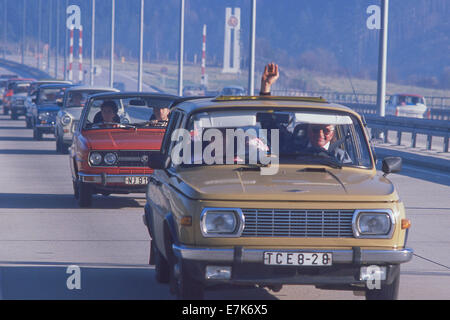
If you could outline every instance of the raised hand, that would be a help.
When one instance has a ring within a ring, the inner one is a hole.
[[[265,66],[265,67],[261,80],[261,92],[264,93],[270,93],[271,86],[276,82],[279,77],[279,74],[278,65],[274,63],[270,63]]]

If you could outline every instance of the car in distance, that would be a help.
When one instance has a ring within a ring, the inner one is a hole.
[[[10,107],[11,99],[14,94],[14,89],[20,84],[27,85],[33,81],[34,81],[34,79],[22,78],[10,78],[12,79],[8,79],[6,85],[5,89],[3,93],[2,103],[3,107],[3,113],[4,115],[8,115],[10,110]]]
[[[386,105],[386,115],[391,115],[403,117],[420,118],[428,118],[428,110],[424,96],[413,94],[395,94],[391,96]]]
[[[241,86],[226,86],[220,91],[219,95],[222,96],[245,96],[246,94],[246,90]]]
[[[30,86],[30,82],[22,81],[17,81],[11,88],[13,92],[9,99],[9,107],[11,114],[11,119],[14,120],[18,119],[19,116],[24,115],[25,117],[26,112],[25,103],[28,93]]]
[[[124,194],[139,192],[145,192],[149,176],[153,170],[148,167],[148,162],[155,152],[159,151],[162,138],[164,134],[166,122],[161,123],[149,120],[153,114],[153,107],[170,107],[179,96],[145,93],[117,93],[101,93],[90,96],[87,103],[82,112],[79,123],[74,133],[72,146],[70,150],[70,157],[74,194],[80,207],[89,207],[92,203],[92,195],[97,194],[109,195],[113,193]],[[114,105],[106,108],[116,113],[112,122],[103,122],[99,117],[103,115],[101,107],[104,103]]]
[[[110,88],[102,87],[75,86],[65,90],[63,101],[61,104],[61,108],[58,112],[56,118],[55,130],[56,146],[56,151],[59,153],[67,153],[69,148],[72,143],[73,133],[79,121],[81,113],[89,95],[91,95],[103,92],[118,92],[119,90]]]
[[[185,86],[183,90],[183,96],[185,97],[204,96],[206,95],[206,87],[202,85],[198,86],[199,85],[191,85],[189,86]]]
[[[32,101],[36,100],[36,97],[38,92],[38,88],[42,85],[53,84],[72,84],[72,82],[71,81],[61,80],[47,79],[49,80],[39,80],[32,82],[30,86],[29,91],[27,98],[25,102],[26,116],[25,114],[26,127],[30,129],[32,125],[31,121],[33,108],[35,108],[35,103]]]
[[[57,114],[60,109],[60,104],[62,101],[65,90],[73,85],[70,84],[46,84],[38,87],[35,98],[32,99],[31,114],[30,122],[33,130],[33,140],[41,140],[44,134],[54,134]]]
[[[400,171],[401,158],[390,157],[383,159],[383,172],[377,172],[363,118],[347,107],[329,103],[320,98],[280,97],[219,97],[181,103],[172,108],[170,121],[159,152],[150,158],[149,166],[154,168],[147,188],[144,222],[151,237],[150,264],[154,264],[157,282],[170,283],[170,288],[179,298],[201,299],[207,286],[218,284],[261,285],[277,291],[285,284],[308,284],[323,289],[362,291],[368,299],[393,299],[397,297],[400,277],[400,264],[410,261],[413,252],[406,244],[409,222],[406,218],[404,205],[386,174]],[[376,289],[372,286],[375,273],[378,281]]]

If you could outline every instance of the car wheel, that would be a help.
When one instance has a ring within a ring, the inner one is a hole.
[[[92,189],[90,185],[86,183],[79,181],[77,182],[78,192],[78,203],[79,207],[85,208],[87,207],[91,207],[92,203]]]
[[[60,140],[58,136],[56,138],[56,144],[55,142],[56,146],[56,152],[58,153],[62,153]]]
[[[176,295],[177,299],[182,300],[204,300],[204,285],[198,281],[193,278],[189,273],[189,271],[186,267],[186,262],[179,258],[172,252],[168,262],[170,271],[169,278],[170,289],[171,293]],[[171,241],[169,241],[169,248],[172,248]]]
[[[76,181],[73,181],[73,184],[74,196],[77,201],[79,198],[79,193],[78,186]]]
[[[38,131],[40,130],[36,128],[33,128],[33,139],[36,140],[42,140],[42,132]]]
[[[398,298],[400,279],[400,274],[399,272],[391,284],[382,285],[380,289],[366,289],[366,300],[395,300]]]
[[[151,241],[151,250],[153,251],[153,255],[155,267],[155,277],[158,283],[169,283],[170,275],[170,270],[169,265],[167,261],[162,254],[158,249],[154,243],[155,242]]]
[[[69,152],[69,149],[70,145],[64,144],[61,140],[61,145],[60,147],[61,153],[66,154],[70,153]]]

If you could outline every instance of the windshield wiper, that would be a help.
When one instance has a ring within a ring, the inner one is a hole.
[[[336,159],[325,151],[320,151],[322,152],[314,153],[305,153],[303,152],[299,153],[295,153],[281,156],[294,156],[297,158],[310,158],[313,165],[315,163],[326,165],[329,166],[333,168],[339,169],[343,168],[341,162]]]
[[[236,165],[240,165],[240,167],[236,168],[235,171],[241,171],[239,172],[246,171],[261,171],[261,168],[264,167],[268,167],[268,164],[263,164],[259,163],[255,164],[244,164],[246,163],[240,164],[239,163]]]

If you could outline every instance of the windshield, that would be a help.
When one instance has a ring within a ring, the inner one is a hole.
[[[88,129],[121,128],[137,128],[154,127],[165,128],[168,122],[169,108],[174,99],[149,97],[137,97],[115,98],[107,98],[102,99],[98,98],[90,100],[86,110],[87,116],[84,123],[83,128]]]
[[[38,103],[41,104],[56,104],[59,100],[60,102],[64,93],[64,88],[49,88],[47,89],[41,88],[39,95],[39,99]]]
[[[103,92],[105,91],[99,90],[94,90],[80,91],[76,90],[78,91],[71,91],[67,93],[65,108],[84,107],[87,101],[88,96],[94,94]]]
[[[185,138],[189,136],[189,141],[181,151],[179,156],[184,158],[184,164],[192,165],[217,164],[256,164],[263,165],[268,163],[263,161],[264,157],[276,157],[280,164],[321,164],[337,168],[349,166],[372,168],[372,164],[368,147],[362,128],[357,120],[353,115],[345,113],[321,112],[289,109],[281,111],[248,110],[230,111],[211,111],[198,113],[191,116],[187,123]],[[179,141],[177,136],[173,141]]]
[[[402,105],[409,105],[424,104],[424,99],[421,97],[415,96],[411,96],[401,95],[403,96],[399,96],[399,104]]]
[[[14,94],[23,93],[28,93],[28,90],[30,86],[30,83],[16,83],[13,89]]]

